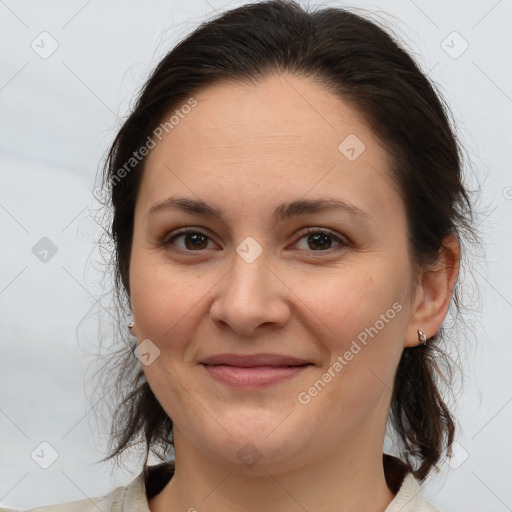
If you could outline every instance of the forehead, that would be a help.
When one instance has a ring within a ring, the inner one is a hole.
[[[256,83],[224,82],[213,85],[195,95],[196,107],[184,109],[177,123],[167,130],[146,159],[144,174],[141,185],[140,198],[146,209],[154,202],[172,194],[176,189],[201,196],[215,192],[219,200],[229,201],[234,191],[243,189],[245,195],[258,194],[262,197],[282,196],[284,192],[301,197],[309,191],[323,193],[336,191],[347,200],[384,209],[386,201],[401,201],[389,174],[389,155],[367,125],[362,115],[352,106],[311,79],[289,75],[271,75]],[[169,115],[180,109],[178,104]]]

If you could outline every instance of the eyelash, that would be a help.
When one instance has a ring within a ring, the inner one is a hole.
[[[336,232],[326,228],[307,228],[307,230],[301,234],[296,243],[310,234],[322,234],[330,237],[340,244],[341,247],[349,247],[350,245],[349,241],[344,237],[339,236]],[[173,246],[173,241],[182,236],[189,234],[199,234],[210,240],[212,239],[200,230],[192,229],[187,228],[176,232],[172,237],[164,239],[161,246],[168,247]],[[339,247],[330,248],[325,250],[320,249],[318,250],[312,250],[304,249],[299,251],[305,252],[320,253],[330,253],[334,250],[339,250]],[[207,249],[192,250],[174,247],[172,250],[183,253],[201,253]]]

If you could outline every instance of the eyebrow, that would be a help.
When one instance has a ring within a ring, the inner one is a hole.
[[[370,221],[370,217],[367,212],[346,201],[332,198],[321,198],[308,200],[302,199],[290,202],[281,203],[274,211],[273,218],[275,222],[280,222],[285,219],[301,215],[336,209],[344,211],[353,216]],[[186,198],[171,197],[155,204],[148,211],[145,216],[149,216],[159,212],[173,210],[181,210],[188,213],[212,217],[224,221],[222,214],[218,209],[201,200]]]

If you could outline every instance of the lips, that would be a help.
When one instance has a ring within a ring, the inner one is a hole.
[[[247,355],[229,353],[222,353],[202,359],[201,364],[213,379],[230,387],[248,391],[257,391],[287,380],[306,371],[313,363],[306,360],[286,355],[266,353]]]
[[[211,366],[218,365],[224,365],[242,368],[263,367],[283,367],[300,366],[312,364],[310,361],[286,355],[279,354],[263,353],[247,355],[227,353],[218,354],[204,358],[200,363]]]

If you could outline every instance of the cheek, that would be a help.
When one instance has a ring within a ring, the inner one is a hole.
[[[373,258],[364,265],[359,264],[326,272],[311,273],[297,281],[293,287],[296,294],[309,309],[309,317],[319,319],[316,324],[324,329],[326,333],[339,350],[344,351],[346,345],[363,333],[359,338],[364,338],[365,329],[371,328],[376,325],[377,331],[390,332],[391,323],[398,327],[399,308],[403,310],[401,299],[403,295],[402,284],[394,278],[392,270]],[[293,282],[290,274],[288,282]],[[308,308],[303,308],[304,314]]]
[[[403,348],[403,338],[406,327],[407,308],[403,300],[406,283],[394,278],[392,268],[376,264],[358,268],[345,269],[332,274],[328,277],[303,279],[297,289],[297,293],[311,309],[304,308],[303,313],[309,317],[314,330],[313,337],[327,356],[324,368],[325,396],[328,401],[338,401],[340,392],[344,397],[345,406],[350,401],[349,409],[362,407],[364,400],[374,400],[385,391],[386,386],[392,387],[392,378]]]
[[[197,400],[193,399],[201,391],[190,377],[191,357],[186,351],[197,330],[197,315],[201,315],[202,299],[206,290],[204,278],[189,271],[185,274],[176,266],[171,267],[148,254],[139,254],[135,253],[130,270],[131,288],[131,304],[136,326],[137,339],[140,344],[148,338],[158,349],[158,355],[150,364],[142,366],[146,378],[159,403],[173,420],[183,417],[182,411],[187,411],[191,418],[199,414],[197,410]],[[198,415],[196,421],[201,419]]]
[[[333,386],[331,399],[336,399],[334,387],[345,395],[344,404],[346,409],[354,412],[358,410],[362,411],[371,403],[375,405],[383,396],[390,398],[395,370],[403,350],[403,338],[406,326],[407,307],[403,299],[404,294],[398,279],[393,281],[390,273],[378,273],[373,276],[358,276],[355,271],[350,278],[350,294],[338,294],[339,299],[332,306],[328,313],[330,318],[335,319],[336,323],[332,329],[341,334],[331,346],[331,365],[338,380],[337,385]]]
[[[215,281],[209,279],[207,275],[201,275],[188,269],[182,269],[178,266],[171,266],[160,258],[153,258],[150,254],[134,251],[130,269],[131,303],[139,339],[147,337],[162,341],[167,338],[180,340],[179,332],[184,329],[192,317],[198,313],[201,306],[201,299],[207,290],[213,287]]]

